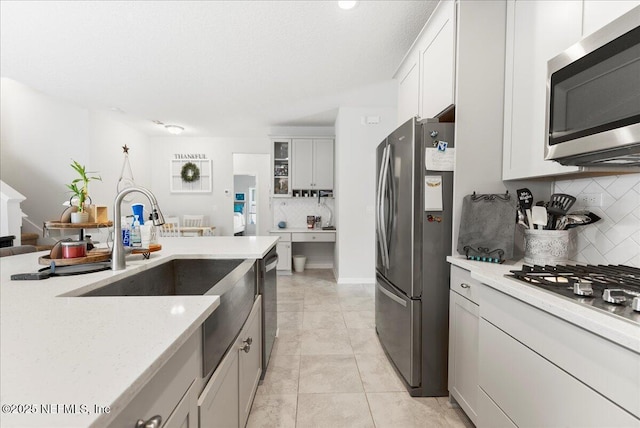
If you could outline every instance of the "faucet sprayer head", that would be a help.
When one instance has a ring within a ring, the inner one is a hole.
[[[158,206],[154,204],[152,207],[152,216],[151,214],[153,225],[156,226],[160,226],[164,224],[165,222],[164,216]]]

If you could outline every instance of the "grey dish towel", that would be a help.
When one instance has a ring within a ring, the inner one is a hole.
[[[516,222],[517,200],[508,193],[502,194],[475,194],[464,196],[457,245],[457,252],[470,258],[486,257],[496,259],[500,262],[512,258],[514,253],[514,239]]]

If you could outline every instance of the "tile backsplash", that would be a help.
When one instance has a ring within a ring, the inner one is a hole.
[[[640,267],[640,174],[624,174],[626,175],[585,178],[570,180],[557,180],[554,187],[556,193],[566,193],[576,197],[577,201],[570,211],[588,210],[603,218],[594,224],[577,228],[577,255],[574,260],[582,263],[597,264],[622,264]],[[585,200],[596,200],[595,204]]]
[[[306,218],[308,215],[321,216],[323,227],[328,220],[332,226],[335,224],[334,210],[334,198],[321,198],[320,203],[318,202],[318,198],[272,198],[271,202],[273,213],[273,227],[277,229],[277,224],[281,221],[285,221],[288,228],[307,228]]]

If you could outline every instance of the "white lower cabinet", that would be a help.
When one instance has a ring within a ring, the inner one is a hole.
[[[197,382],[194,382],[187,391],[184,396],[167,421],[163,428],[199,428],[197,403],[198,393]]]
[[[450,351],[449,368],[449,393],[458,403],[473,422],[477,424],[477,399],[478,377],[478,334],[479,306],[454,291],[450,291],[450,338],[449,347]]]
[[[260,299],[258,299],[245,325],[238,338],[239,344],[238,348],[239,358],[238,364],[239,378],[239,412],[240,426],[244,427],[246,425],[253,401],[258,385],[262,371],[262,363],[261,322],[261,310]]]
[[[481,389],[516,426],[541,426],[624,427],[640,426],[640,384],[637,375],[640,371],[640,354],[488,286],[480,289],[479,365],[478,382]],[[491,426],[492,418],[486,419],[481,406],[479,410],[479,427]]]
[[[478,418],[476,424],[479,427],[502,428],[516,428],[516,426],[488,395],[480,388],[478,388],[478,404],[477,408]]]
[[[484,319],[480,319],[480,386],[487,394],[517,426],[552,427],[566,426],[587,427],[627,427],[639,426],[640,421],[595,391]],[[480,426],[494,426],[482,422],[488,422],[481,416]]]
[[[199,399],[198,404],[200,415],[200,427],[206,427],[235,428],[239,427],[239,418],[238,405],[239,401],[238,366],[238,353],[233,350],[226,355],[226,356],[219,365],[206,386]]]
[[[278,261],[276,269],[279,271],[285,271],[290,272],[292,268],[292,261],[291,242],[278,242],[276,245],[276,249],[278,256]]]
[[[449,393],[478,428],[549,427],[640,427],[640,354],[511,296],[474,279],[467,270],[451,266],[449,361]]]
[[[198,400],[198,405],[200,416],[200,428],[236,428],[245,426],[257,388],[262,370],[261,349],[261,296],[254,303],[253,308],[242,330],[226,355],[218,366],[202,392]]]
[[[112,427],[135,427],[138,421],[148,422],[152,420],[160,421],[158,426],[167,427],[198,427],[197,410],[194,405],[198,390],[196,381],[200,375],[202,349],[201,344],[201,330],[197,330],[158,371],[122,411],[118,414],[110,425]]]
[[[449,327],[449,371],[448,386],[450,395],[460,406],[474,423],[478,425],[478,336],[479,306],[477,302],[477,297],[482,284],[472,279],[468,271],[452,265],[451,270],[451,279]]]

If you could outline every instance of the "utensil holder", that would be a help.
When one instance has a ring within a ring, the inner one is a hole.
[[[544,230],[526,229],[524,235],[525,245],[524,262],[528,264],[539,265],[552,265],[565,263],[575,256],[575,239],[571,230]]]

